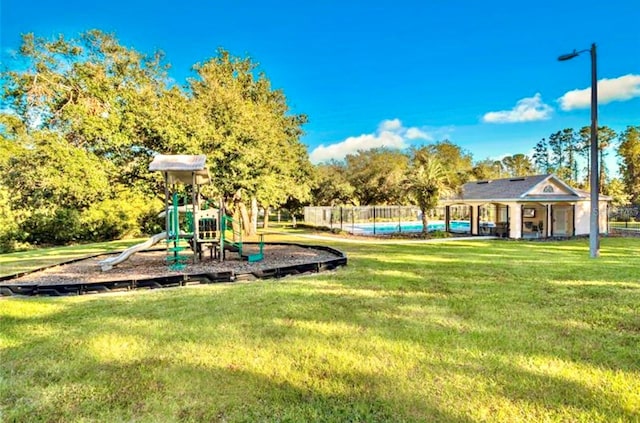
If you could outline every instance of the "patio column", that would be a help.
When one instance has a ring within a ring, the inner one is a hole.
[[[510,225],[509,226],[509,237],[511,238],[518,239],[522,237],[522,207],[519,203],[509,204]]]

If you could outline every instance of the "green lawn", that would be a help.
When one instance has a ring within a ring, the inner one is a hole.
[[[510,422],[527,421],[640,422],[640,239],[604,238],[601,259],[588,259],[588,240],[557,242],[470,241],[442,244],[387,245],[332,243],[348,253],[349,266],[331,273],[270,281],[67,298],[0,299],[0,421],[94,421],[98,422],[219,421],[391,421]]]

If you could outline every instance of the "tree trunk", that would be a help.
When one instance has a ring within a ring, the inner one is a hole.
[[[242,219],[242,224],[244,231],[244,235],[250,236],[256,233],[253,229],[253,226],[249,214],[248,210],[246,206],[243,202],[239,202],[238,205],[241,221]]]
[[[269,224],[269,215],[270,207],[269,205],[265,205],[264,207],[263,205],[264,212],[264,216],[262,228],[265,229],[267,229]]]
[[[255,231],[252,230],[252,226],[248,211],[246,206],[242,200],[242,194],[241,190],[237,190],[233,197],[234,207],[234,214],[233,218],[237,221],[241,221],[244,234],[248,236],[250,235],[254,235]],[[234,230],[238,229],[234,227]]]
[[[257,232],[258,209],[258,204],[255,196],[251,198],[251,229],[254,234]]]
[[[428,227],[427,210],[421,208],[421,212],[422,214],[421,218],[423,227],[422,229],[422,233],[426,235],[427,233],[428,235]]]
[[[605,184],[606,180],[606,170],[604,160],[604,152],[601,148],[600,153],[599,161],[600,159],[599,168],[599,186],[600,192],[603,192],[603,188]]]

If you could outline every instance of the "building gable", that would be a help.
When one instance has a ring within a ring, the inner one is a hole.
[[[549,175],[547,179],[541,181],[522,196],[524,198],[531,196],[537,196],[535,197],[544,196],[549,197],[560,196],[564,197],[569,196],[581,196],[578,192],[553,175]]]

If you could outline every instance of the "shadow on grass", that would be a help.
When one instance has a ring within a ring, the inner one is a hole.
[[[572,327],[565,324],[567,318],[580,319],[581,302],[552,305],[547,310],[537,311],[538,302],[512,304],[502,297],[482,299],[447,282],[447,289],[408,285],[370,290],[328,276],[307,280],[286,280],[280,283],[232,285],[66,300],[63,308],[36,317],[3,317],[0,325],[11,346],[0,350],[6,386],[0,389],[1,402],[9,416],[52,416],[59,420],[72,420],[94,415],[115,420],[170,416],[168,420],[228,420],[361,421],[418,420],[463,422],[475,420],[463,407],[467,399],[476,403],[498,398],[520,409],[530,403],[543,419],[562,409],[577,409],[608,420],[637,420],[638,413],[624,407],[614,393],[595,388],[606,381],[581,381],[551,374],[533,363],[528,369],[517,363],[542,357],[591,368],[593,372],[625,372],[628,377],[639,372],[640,356],[633,346],[638,334],[616,330],[615,324],[629,317],[628,313],[615,316],[609,325]],[[403,360],[413,361],[412,370],[389,370],[383,366],[365,371],[338,360],[346,354],[356,363],[371,360],[387,362],[391,369],[404,366]],[[136,340],[144,345],[138,358],[111,356],[107,340],[122,341],[124,352],[134,350]],[[280,365],[256,366],[257,359],[282,360]],[[102,351],[91,346],[101,338],[107,339]]]
[[[77,304],[87,320],[80,319],[72,308],[44,317],[2,320],[3,331],[9,328],[26,336],[35,325],[51,325],[49,336],[29,336],[19,345],[1,350],[3,384],[0,388],[0,407],[8,421],[65,421],[95,419],[107,421],[126,420],[187,421],[406,421],[427,419],[431,421],[470,422],[468,418],[443,410],[434,399],[419,397],[384,397],[385,388],[394,382],[372,372],[331,370],[331,365],[303,367],[295,383],[286,380],[288,371],[266,375],[258,369],[249,370],[250,364],[241,357],[232,360],[218,359],[213,355],[202,362],[191,354],[190,344],[194,342],[205,348],[208,338],[198,338],[196,333],[184,333],[185,325],[193,318],[206,318],[206,314],[197,312],[178,320],[162,313],[149,317],[145,305],[135,314],[128,303],[112,297],[113,305],[101,323],[97,325],[88,318],[100,305],[92,302]],[[91,348],[92,341],[100,336],[114,333],[150,341],[149,348],[138,356],[108,357]],[[145,326],[125,327],[112,322],[120,317],[122,321],[138,317],[148,322],[161,318],[164,332],[149,330]],[[153,309],[162,308],[170,315],[182,302],[169,299],[170,305],[164,304],[166,299],[156,299]],[[205,323],[218,325],[226,318],[219,315]]]
[[[349,246],[350,266],[335,273],[274,282],[188,288],[160,292],[71,299],[10,299],[17,312],[0,311],[0,339],[5,345],[0,351],[0,404],[8,416],[34,416],[44,420],[75,420],[96,416],[105,420],[151,419],[193,421],[214,420],[371,421],[400,420],[465,422],[481,419],[474,407],[483,408],[486,418],[508,420],[508,412],[535,413],[518,419],[635,421],[640,418],[628,391],[638,386],[640,356],[637,312],[640,290],[633,269],[638,267],[637,251],[623,261],[618,258],[629,250],[624,244],[611,243],[617,262],[606,259],[592,262],[582,257],[581,246],[538,243],[533,248],[509,249],[499,242],[459,254],[470,246],[386,246],[376,249]]]

